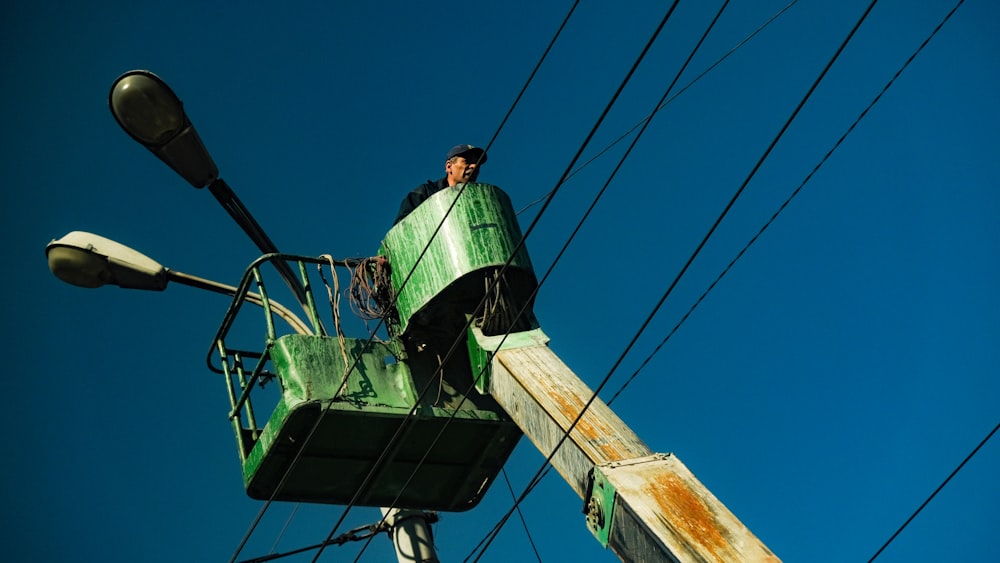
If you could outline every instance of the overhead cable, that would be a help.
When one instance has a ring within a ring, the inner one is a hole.
[[[500,277],[513,259],[521,250],[556,194],[565,182],[566,178],[594,136],[634,73],[676,7],[677,1],[675,0],[651,38],[596,122],[592,129],[581,145],[578,151],[567,167],[562,177],[557,183],[554,189],[550,192],[547,200],[538,214],[526,230],[518,244],[511,252],[511,256],[500,271]],[[448,353],[449,358],[459,343],[455,342]],[[430,447],[441,437],[440,432]]]
[[[605,377],[594,391],[590,400],[585,404],[580,413],[567,429],[561,439],[539,469],[520,497],[518,503],[522,501],[544,474],[548,463],[568,437],[573,429],[610,379],[643,333],[685,273],[757,172],[788,128],[867,17],[878,1],[873,0],[844,40],[792,113],[729,202],[675,278],[659,301],[654,307]],[[495,538],[503,524],[514,511],[513,507],[490,533],[486,546]],[[479,560],[480,554],[475,560]]]
[[[233,554],[230,563],[234,562],[261,521],[264,514],[272,503],[277,492],[284,483],[291,471],[297,463],[305,446],[311,439],[328,409],[328,405],[309,432],[272,495],[261,508]],[[546,49],[508,110],[486,148],[489,148],[498,136],[504,125],[529,85],[579,3],[579,0],[575,0]],[[418,257],[411,272],[404,279],[400,288],[405,287],[417,266],[423,258],[435,237],[454,206],[454,201],[452,205],[446,212],[444,218],[432,234],[430,240]],[[375,335],[385,322],[385,318],[381,318],[362,349],[362,353],[368,350],[375,339]],[[343,379],[342,387],[346,384],[357,363],[357,358],[346,372]],[[330,534],[331,538],[346,515],[351,509],[350,504],[345,510],[343,515]]]
[[[541,209],[525,232],[524,236],[516,249],[512,253],[512,257],[523,246],[524,242],[536,226],[555,196],[565,183],[571,171],[594,136],[622,92],[658,37],[667,22],[673,13],[679,1],[675,0],[667,11],[665,15],[624,78],[613,96],[583,142],[554,188],[549,192]],[[489,547],[499,531],[498,527],[495,532],[488,535],[488,539],[484,542],[480,542],[481,550],[475,560],[479,559]],[[524,494],[516,501],[514,506],[505,516],[503,520],[505,522],[524,498]],[[545,463],[554,455],[555,449]]]
[[[276,560],[310,551],[321,549],[328,545],[342,545],[350,541],[361,541],[372,537],[380,533],[389,531],[389,526],[385,524],[384,520],[374,524],[366,525],[355,528],[335,538],[329,538],[321,543],[304,547],[281,553],[272,553],[265,556],[244,560],[239,563],[261,563]]]
[[[525,231],[520,242],[512,251],[510,257],[501,270],[497,278],[501,278],[503,273],[509,266],[512,260],[523,247],[527,239],[535,227],[551,201],[551,199],[565,181],[566,176],[572,168],[607,115],[642,60],[648,51],[659,32],[660,32],[676,6],[677,2],[675,0],[674,4],[665,16],[659,27],[618,89],[575,156],[568,166],[562,178],[554,190],[550,192],[549,199],[529,227]],[[446,356],[450,357],[460,343],[461,342],[455,341]],[[435,438],[430,447],[431,449],[443,433],[443,428]],[[519,318],[523,313],[525,308],[524,306],[515,318]],[[509,335],[509,330],[508,333],[503,335],[502,343]],[[427,454],[419,461],[417,465],[422,464]],[[464,328],[468,329],[471,318]],[[403,486],[404,490],[409,482],[409,480]],[[450,422],[450,418],[446,423]]]
[[[872,557],[869,561],[870,563],[876,559],[899,535],[933,499],[950,481],[977,453],[992,437],[1000,428],[999,422],[992,430],[949,475],[903,524],[885,543]]]
[[[573,170],[567,179],[571,178],[577,174],[627,137],[634,131],[650,120],[660,110],[672,102],[726,59],[772,23],[781,15],[798,2],[798,0],[791,0],[791,2],[782,8],[713,63],[696,76],[672,96],[659,104],[647,115],[613,141],[607,145],[592,157]],[[528,204],[517,212],[518,215],[544,200],[547,194]]]
[[[653,116],[666,105],[664,101],[669,95],[679,79],[683,74],[724,12],[730,1],[725,0],[710,23],[706,28],[686,59],[679,69],[648,117],[640,122],[641,128],[596,196],[573,230],[540,280],[537,287],[529,300],[533,299],[536,293],[546,281],[584,224],[602,196],[629,156],[651,122]],[[538,480],[539,481],[545,477],[551,468],[549,464]],[[515,497],[515,507],[520,515],[520,510],[517,499]],[[502,527],[505,519],[498,525]],[[777,14],[768,21],[773,21]],[[575,169],[578,172],[583,167]],[[534,486],[531,486],[529,490],[533,490]],[[787,5],[782,11],[788,8]],[[478,544],[474,550],[478,549]]]
[[[575,0],[540,58],[505,115],[493,136],[487,145],[487,150],[491,147],[502,130],[506,122],[514,110],[526,90],[533,80],[536,74],[554,45],[579,3],[579,0]],[[414,266],[404,279],[400,287],[397,291],[397,295],[407,284],[435,238],[438,234],[441,228],[464,191],[466,185],[462,185],[458,194],[450,207],[445,212],[444,216],[415,262]],[[364,481],[365,485],[372,478],[380,463],[385,457],[398,439],[402,429],[406,426],[407,421],[414,415],[416,408],[415,406],[407,415],[397,431],[390,440],[389,444],[376,462]],[[352,499],[350,504],[346,507],[340,519],[335,524],[328,537],[332,537],[336,530],[343,521],[362,491],[358,490]],[[422,391],[420,397],[424,396],[430,387],[430,383],[435,377],[430,377],[428,383]],[[455,348],[454,345],[447,355],[445,362],[450,358]],[[369,538],[358,557],[364,552],[371,540]],[[313,561],[317,560],[323,549],[322,546]],[[516,254],[518,250],[512,252],[511,259]],[[376,332],[383,321],[384,320],[380,320],[380,324],[376,328]],[[428,447],[433,448],[433,444]]]
[[[910,56],[896,72],[827,152],[759,230],[744,246],[719,274],[663,339],[607,402],[609,406],[630,384],[678,330],[707,296],[756,242],[842,144],[875,105],[951,17],[964,0],[960,1],[946,16]]]

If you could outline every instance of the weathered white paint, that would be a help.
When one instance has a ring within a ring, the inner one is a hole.
[[[608,546],[624,561],[730,562],[738,561],[779,562],[778,558],[751,532],[674,456],[653,453],[602,400],[594,399],[550,462],[582,499],[589,495],[590,473],[596,467],[615,488],[614,515]],[[548,456],[558,445],[593,395],[592,391],[545,345],[532,344],[524,347],[503,347],[494,354],[490,392],[543,454]]]

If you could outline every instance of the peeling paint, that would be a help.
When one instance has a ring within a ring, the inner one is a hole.
[[[695,549],[701,560],[724,563],[734,561],[780,562],[778,558],[757,541],[750,545],[740,545],[746,541],[735,544],[730,532],[733,528],[717,514],[713,503],[703,497],[687,482],[676,474],[660,473],[647,481],[641,490],[658,506],[660,523],[680,537],[684,543]],[[743,547],[747,548],[753,553],[745,553]]]
[[[559,427],[565,429],[575,420],[592,395],[592,391],[577,378],[551,351],[547,346],[533,346],[514,350],[502,350],[495,356],[524,387],[548,413]],[[598,464],[624,460],[648,454],[649,450],[642,441],[598,398],[589,407],[586,414],[575,426],[572,433],[574,440],[593,462]]]
[[[563,445],[563,454],[552,458],[552,464],[572,488],[585,499],[591,494],[588,472],[598,466],[614,489],[614,514],[611,532],[607,546],[626,561],[670,560],[688,562],[753,562],[772,563],[780,561],[720,502],[705,488],[674,455],[655,454],[598,398],[573,430],[571,444]],[[531,345],[526,347],[500,350],[494,355],[495,399],[511,413],[526,435],[546,454],[578,415],[593,393],[546,345]]]
[[[614,439],[614,430],[609,424],[599,424],[603,422],[592,416],[585,416],[578,421],[572,432],[586,441],[588,449],[597,449],[602,455],[604,462],[616,461],[627,459],[626,452],[619,446],[619,442]],[[552,399],[559,406],[559,411],[569,423],[573,422],[582,410],[585,404],[579,397],[553,395]]]

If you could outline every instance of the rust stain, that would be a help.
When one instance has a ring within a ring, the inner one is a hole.
[[[719,562],[748,561],[767,563],[780,563],[780,559],[737,521],[729,524],[720,521],[714,509],[681,478],[675,474],[663,473],[649,479],[641,491],[658,504],[660,517],[664,525],[678,535],[682,541],[695,549],[695,553],[702,558]]]
[[[711,508],[697,495],[692,492],[689,486],[675,475],[661,474],[650,481],[643,487],[646,494],[658,504],[660,513],[671,528],[689,542],[701,546],[717,561],[722,562],[730,559],[722,557],[728,553],[732,553],[730,543],[721,531],[723,527],[717,520]]]
[[[713,507],[694,491],[689,483],[676,474],[658,473],[647,478],[638,490],[658,507],[657,515],[665,529],[670,530],[702,560],[719,562],[746,561],[780,563],[780,559],[737,520],[728,524],[720,520]],[[584,416],[574,428],[574,432],[589,442],[588,447],[603,454],[606,461],[620,461],[636,458],[637,454],[629,444],[616,439],[614,429],[601,416]],[[560,415],[568,422],[575,420],[586,403],[573,389],[563,386],[557,389],[554,381],[547,377],[539,362],[529,362],[534,370],[529,370],[536,381],[544,380],[546,385],[532,387],[553,401]],[[508,365],[505,351],[500,351],[495,357],[513,374],[523,371]],[[517,349],[527,358],[527,352],[536,353],[534,348],[529,350]],[[602,460],[591,460],[600,465]]]
[[[565,372],[572,376],[583,388],[579,388],[561,381],[551,373],[553,362],[561,363],[546,346],[498,351],[495,357],[511,375],[531,396],[544,395],[547,400],[551,400],[567,425],[574,421],[587,402],[580,394],[588,390],[564,364]],[[641,444],[634,445],[621,439],[615,426],[594,412],[602,409],[594,409],[598,402],[594,402],[587,415],[576,424],[573,434],[586,441],[587,451],[599,457],[591,460],[597,464],[628,459],[649,453],[641,450]],[[532,384],[525,384],[523,380],[530,380]],[[608,409],[602,402],[603,410]]]
[[[618,446],[617,440],[613,440],[614,436],[613,429],[606,425],[594,425],[595,417],[585,416],[574,426],[574,431],[580,434],[588,443],[589,447],[598,450],[603,456],[604,460],[593,460],[599,463],[609,461],[617,461],[625,459],[624,452]],[[567,420],[571,422],[579,415],[585,404],[580,398],[574,395],[567,395],[553,394],[552,398],[557,404],[560,413]]]

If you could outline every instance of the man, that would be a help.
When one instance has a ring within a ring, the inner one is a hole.
[[[445,166],[446,176],[436,181],[429,180],[412,191],[404,198],[400,206],[394,225],[400,221],[410,213],[421,203],[435,193],[443,189],[463,183],[471,183],[476,181],[480,168],[487,160],[487,155],[484,150],[469,144],[462,144],[454,147],[447,153]]]

